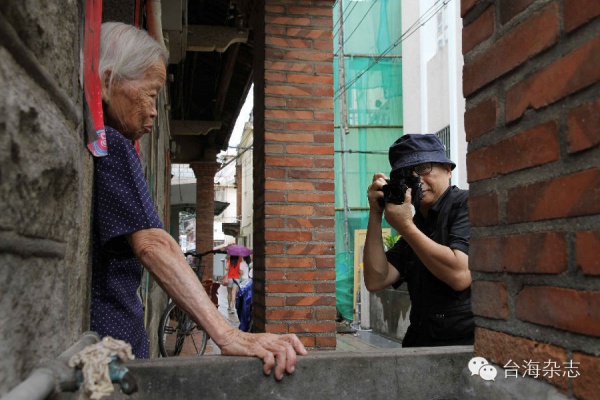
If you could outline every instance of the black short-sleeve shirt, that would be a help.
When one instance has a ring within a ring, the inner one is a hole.
[[[454,307],[461,310],[468,309],[470,314],[470,288],[460,291],[455,291],[448,285],[434,276],[424,265],[406,241],[400,239],[393,248],[386,252],[387,260],[400,272],[400,280],[393,285],[396,288],[406,280],[411,301],[411,310],[410,317],[411,325],[421,325],[426,318],[431,315],[441,315],[448,310]],[[468,254],[470,237],[470,226],[468,216],[468,191],[453,186],[448,188],[436,203],[430,208],[427,219],[417,211],[413,219],[414,223],[420,230],[437,243],[456,249]]]

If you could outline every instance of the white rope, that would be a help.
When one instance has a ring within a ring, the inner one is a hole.
[[[78,367],[82,369],[83,377],[83,393],[81,399],[89,400],[96,400],[109,395],[113,392],[114,388],[109,375],[109,365],[115,355],[121,361],[134,359],[136,357],[132,354],[131,345],[124,341],[115,339],[111,337],[105,337],[99,342],[89,346],[74,355],[69,361],[69,366],[73,368]]]

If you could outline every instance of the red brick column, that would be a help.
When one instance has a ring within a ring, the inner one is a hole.
[[[291,2],[267,1],[258,7],[255,23],[256,43],[255,50],[254,155],[254,182],[255,186],[254,213],[254,323],[257,330],[278,333],[297,333],[306,346],[313,348],[335,349],[335,292],[333,132],[332,7],[334,1],[297,1]]]
[[[215,162],[198,162],[190,164],[196,177],[196,249],[197,253],[204,252],[213,249],[214,239],[214,176],[220,165]],[[202,263],[205,267],[203,276],[203,280],[212,279],[213,275],[213,254],[203,256]]]
[[[600,116],[600,3],[592,0],[570,1],[489,1],[462,0],[465,60],[463,89],[467,100],[465,119],[468,147],[467,164],[470,187],[470,215],[472,227],[470,265],[475,281],[473,285],[473,304],[477,324],[475,349],[477,354],[503,366],[512,360],[525,372],[525,361],[538,362],[541,370],[547,362],[557,362],[562,376],[540,376],[568,395],[583,399],[600,399],[600,348],[597,341],[600,336],[600,263],[598,259],[600,244]],[[577,367],[577,376],[568,377],[568,364]]]

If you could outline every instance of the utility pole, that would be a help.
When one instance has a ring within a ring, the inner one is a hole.
[[[344,217],[344,243],[346,255],[349,251],[348,200],[347,195],[346,168],[345,145],[345,137],[349,132],[347,121],[347,107],[345,90],[341,90],[340,103],[340,145],[342,190]],[[338,53],[339,83],[342,88],[345,84],[344,46],[343,13],[343,1],[339,0],[339,22],[340,26],[338,30],[338,42],[339,46]]]

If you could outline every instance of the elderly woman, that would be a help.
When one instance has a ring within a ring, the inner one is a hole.
[[[137,294],[143,265],[175,302],[199,324],[203,327],[225,355],[255,356],[263,360],[263,370],[267,375],[274,367],[276,380],[282,379],[285,372],[294,372],[297,354],[306,355],[306,351],[296,335],[251,334],[232,328],[216,308],[189,266],[177,243],[163,228],[151,199],[138,156],[132,142],[151,131],[157,114],[156,105],[157,97],[165,82],[167,57],[163,48],[144,31],[121,23],[106,23],[102,25],[99,71],[109,153],[107,157],[95,158],[93,257],[91,327],[102,336],[108,335],[129,342],[137,358],[148,358],[148,341],[144,327],[142,306]]]

